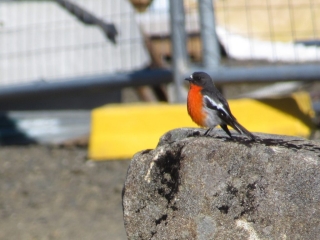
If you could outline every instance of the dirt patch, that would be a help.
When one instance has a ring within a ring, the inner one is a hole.
[[[30,146],[26,147],[1,147],[0,154],[0,239],[57,239],[61,240],[66,239],[110,239],[117,240],[127,239],[123,225],[121,198],[121,193],[128,166],[130,161],[108,161],[94,162],[87,159],[87,150],[82,148],[58,148],[42,146]]]

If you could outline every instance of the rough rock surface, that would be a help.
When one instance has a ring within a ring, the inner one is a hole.
[[[134,156],[129,168],[123,191],[123,200],[124,220],[128,239],[197,239],[201,240],[216,239],[319,239],[320,233],[320,168],[319,164],[320,144],[316,142],[292,137],[259,134],[259,141],[253,142],[244,137],[237,135],[233,141],[222,132],[217,130],[212,138],[200,136],[204,131],[200,129],[176,129],[165,134],[161,139],[156,149],[142,151]]]

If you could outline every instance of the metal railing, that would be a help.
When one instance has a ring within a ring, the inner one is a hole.
[[[45,75],[42,80],[28,85],[14,86],[8,86],[0,89],[0,100],[1,104],[11,99],[29,96],[35,94],[54,92],[58,93],[65,90],[77,92],[77,90],[90,89],[109,89],[118,90],[125,87],[148,85],[157,85],[174,81],[175,85],[175,101],[179,102],[183,101],[183,96],[182,91],[183,79],[195,70],[200,70],[208,72],[217,83],[264,82],[293,81],[316,81],[320,79],[320,69],[319,62],[304,62],[300,63],[294,62],[291,64],[279,62],[276,65],[272,64],[244,66],[226,66],[220,63],[219,35],[216,23],[214,7],[211,0],[199,0],[198,7],[202,48],[202,64],[198,65],[192,64],[187,55],[187,34],[185,23],[186,19],[183,0],[170,1],[170,19],[172,46],[172,67],[164,69],[135,70],[134,72],[104,73],[94,74],[90,76],[81,76],[72,78],[64,77],[55,81],[46,82]],[[241,48],[241,42],[238,47]]]

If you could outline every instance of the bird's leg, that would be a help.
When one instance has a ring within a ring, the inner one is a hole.
[[[208,136],[212,129],[213,128],[208,128],[208,129],[204,134],[203,136]]]
[[[226,124],[220,124],[221,128],[226,132],[231,139],[233,139],[233,138]]]

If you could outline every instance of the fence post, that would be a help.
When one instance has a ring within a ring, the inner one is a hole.
[[[203,62],[204,68],[215,68],[219,66],[220,62],[220,55],[219,44],[216,32],[215,23],[214,9],[212,0],[199,0],[199,9],[200,25],[202,44],[202,50]]]
[[[183,0],[170,0],[170,14],[171,36],[172,58],[173,73],[175,96],[173,96],[174,102],[184,102],[182,89],[183,79],[184,74],[186,71],[188,66],[187,53],[187,49],[186,40],[187,40],[185,28],[185,20]]]

